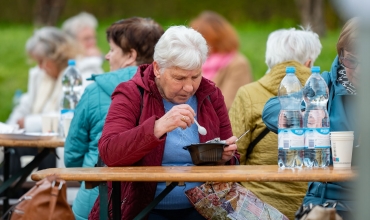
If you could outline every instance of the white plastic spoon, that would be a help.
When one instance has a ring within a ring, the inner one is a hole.
[[[202,135],[206,135],[207,134],[207,130],[202,126],[201,127],[195,118],[194,117],[194,121],[198,127],[198,132]]]

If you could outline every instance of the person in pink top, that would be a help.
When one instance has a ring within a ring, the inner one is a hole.
[[[192,21],[191,21],[190,26],[202,34],[209,46],[209,54],[208,58],[202,67],[203,77],[211,80],[220,88],[226,102],[227,109],[229,109],[236,95],[237,90],[242,86],[253,81],[252,72],[249,62],[245,56],[238,51],[240,46],[238,36],[235,30],[227,20],[217,13],[210,11],[205,11]]]

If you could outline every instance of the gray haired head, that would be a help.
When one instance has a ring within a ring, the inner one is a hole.
[[[86,12],[82,12],[70,18],[65,21],[62,26],[62,30],[66,33],[75,38],[80,30],[85,28],[88,27],[94,29],[96,29],[98,22],[96,18],[91,14]]]
[[[47,58],[56,62],[60,68],[66,67],[68,60],[74,58],[78,55],[78,51],[69,37],[63,32],[57,28],[53,27],[43,27],[43,28],[36,30],[32,36],[27,40],[26,45],[26,51],[29,55],[34,56],[41,58]]]
[[[320,53],[322,48],[318,35],[310,30],[310,28],[299,30],[293,28],[288,29],[282,29],[272,32],[268,37],[266,50],[265,61],[269,69],[280,63],[288,61],[296,61],[304,65],[309,59],[311,62],[311,66],[312,66]]]
[[[154,59],[163,73],[163,69],[174,67],[186,70],[192,70],[196,69],[201,68],[207,58],[208,48],[206,41],[200,33],[191,28],[183,26],[173,26],[168,28],[159,40],[155,47],[154,55]]]

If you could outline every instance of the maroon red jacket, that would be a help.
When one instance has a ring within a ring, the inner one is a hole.
[[[162,163],[166,137],[165,135],[158,139],[154,134],[154,125],[156,120],[163,116],[165,112],[162,98],[155,83],[154,78],[153,66],[148,64],[139,66],[138,71],[133,78],[129,81],[119,84],[112,95],[112,102],[105,123],[102,135],[99,141],[99,152],[102,159],[107,166],[160,166]],[[197,115],[198,122],[207,129],[207,135],[203,136],[199,134],[200,142],[204,142],[219,137],[224,140],[232,136],[232,131],[227,111],[221,91],[210,81],[204,78],[201,81],[200,86],[195,94],[198,100]],[[121,185],[121,204],[122,219],[132,219],[154,199],[157,182],[122,182]],[[99,200],[98,198],[89,216],[89,219],[99,219]],[[138,87],[143,88],[144,92],[142,96]],[[235,164],[235,159],[229,162],[229,164]],[[240,154],[236,154],[238,158]]]

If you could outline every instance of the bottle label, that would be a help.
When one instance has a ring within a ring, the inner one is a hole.
[[[330,129],[328,128],[306,128],[305,131],[305,149],[310,149],[321,148],[319,149],[326,148],[330,148],[330,138],[329,133],[330,135]]]
[[[278,149],[282,149],[287,150],[291,149],[292,150],[302,150],[304,147],[304,129],[300,128],[296,129],[278,129]]]

